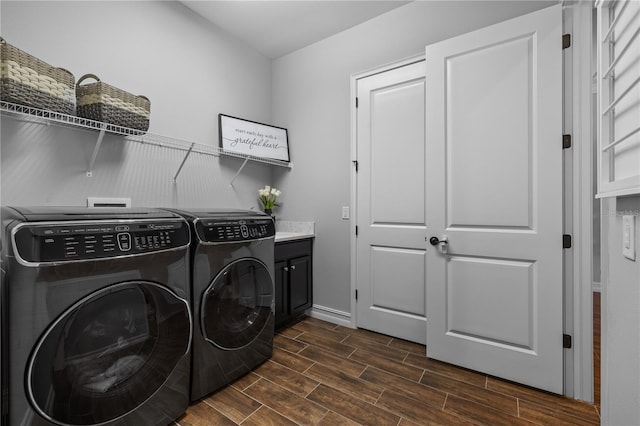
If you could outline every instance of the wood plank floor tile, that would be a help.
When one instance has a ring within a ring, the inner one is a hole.
[[[487,388],[508,395],[514,396],[519,399],[528,401],[540,405],[546,406],[555,410],[564,412],[575,417],[583,418],[590,421],[599,421],[599,416],[594,406],[580,401],[519,385],[499,379],[490,376],[487,381]]]
[[[274,347],[278,347],[286,350],[293,353],[296,353],[307,347],[307,344],[281,335],[275,335],[273,341]]]
[[[241,391],[242,391],[261,378],[253,372],[249,372],[249,373],[233,382],[231,385],[232,386],[237,389]]]
[[[294,339],[301,334],[302,334],[303,331],[294,328],[288,327],[290,328],[285,328],[280,330],[275,334],[278,335],[290,338],[290,339]]]
[[[292,421],[281,415],[275,411],[265,406],[263,406],[250,416],[247,420],[242,423],[243,426],[294,426],[297,424]]]
[[[323,418],[317,426],[359,426],[360,424],[338,414],[330,410]]]
[[[550,408],[522,400],[520,400],[519,407],[520,417],[542,425],[563,425],[590,426],[599,425],[601,422],[594,419],[589,420],[572,416],[563,412],[550,409]]]
[[[442,407],[438,408],[416,403],[414,399],[404,396],[392,391],[385,390],[375,405],[379,407],[383,408],[404,418],[421,425],[472,425],[474,424],[461,418],[453,414],[443,411]]]
[[[303,425],[313,425],[318,423],[328,411],[328,409],[285,389],[274,383],[270,382],[265,379],[261,379],[243,391],[249,396],[298,424]]]
[[[242,424],[247,426],[310,424],[325,426],[346,426],[388,424],[396,426],[455,425],[492,425],[545,424],[596,425],[600,423],[598,406],[522,386],[427,358],[424,353],[424,346],[365,330],[348,328],[310,317],[277,332],[272,358],[255,370],[214,394],[192,405],[172,426],[198,426]],[[594,327],[594,371],[599,353],[599,338]],[[514,411],[513,400],[517,400],[518,410]]]
[[[481,425],[503,425],[507,426],[518,425],[531,425],[535,423],[515,417],[498,410],[493,409],[481,404],[474,402],[452,395],[448,395],[445,406],[445,411],[459,415]]]
[[[377,333],[368,330],[357,328],[359,329],[353,329],[346,327],[342,326],[338,326],[335,330],[344,332],[351,336],[355,336],[367,339],[380,344],[384,345],[388,345],[393,339],[392,337]]]
[[[268,380],[281,386],[286,389],[304,397],[314,389],[319,383],[319,382],[303,375],[278,363],[269,360],[257,368],[254,373]]]
[[[303,322],[312,324],[320,326],[330,330],[336,330],[341,327],[341,326],[326,321],[311,317],[305,317],[303,321]],[[345,329],[349,330],[351,329],[347,328]]]
[[[426,356],[420,356],[410,353],[405,360],[405,364],[413,365],[433,372],[439,373],[448,377],[481,387],[485,387],[487,378],[486,375],[449,364],[427,358]]]
[[[339,356],[348,357],[355,349],[354,347],[338,342],[334,340],[330,339],[310,333],[305,332],[295,340],[303,343],[307,345],[311,345],[319,347],[327,350]]]
[[[340,331],[332,330],[315,323],[303,321],[294,325],[292,329],[300,331],[314,334],[336,342],[340,342],[346,338],[348,334]]]
[[[274,348],[271,360],[291,369],[300,373],[304,372],[307,369],[315,362],[300,355],[304,352],[304,350],[299,354],[294,354],[290,352],[280,348]]]
[[[364,349],[377,355],[397,361],[402,362],[407,357],[408,353],[407,351],[376,343],[369,339],[354,335],[351,335],[341,342],[352,347]]]
[[[189,407],[188,411],[180,418],[175,421],[180,426],[208,426],[212,425],[231,426],[237,424],[203,401],[198,401]]]
[[[380,369],[414,381],[419,381],[425,371],[420,368],[395,361],[388,358],[382,357],[367,350],[359,348],[349,356],[349,359],[361,362],[361,363],[373,366]]]
[[[397,425],[401,417],[367,403],[362,400],[325,385],[321,385],[307,396],[307,398],[335,412],[364,425]]]
[[[377,385],[413,399],[420,403],[427,404],[433,407],[442,408],[446,397],[446,393],[434,389],[413,381],[391,374],[370,366],[360,375],[361,379]]]
[[[354,396],[362,400],[373,404],[382,393],[383,389],[380,385],[371,383],[350,375],[340,370],[331,368],[320,364],[315,364],[306,371],[305,375],[319,381],[324,384],[330,386],[343,392]]]
[[[344,372],[347,374],[357,377],[363,372],[366,367],[365,364],[343,357],[335,355],[329,351],[313,346],[309,346],[301,351],[299,355],[321,364]]]
[[[236,423],[240,423],[248,417],[262,405],[240,391],[233,387],[227,386],[204,399],[205,402]]]
[[[396,338],[392,338],[392,339],[388,346],[407,351],[408,352],[423,356],[427,355],[426,354],[426,346],[424,345],[408,341]]]
[[[430,371],[426,371],[419,383],[429,386],[447,393],[451,394],[482,404],[486,405],[514,416],[518,416],[518,406],[516,398],[486,389],[483,387],[471,386],[468,384]]]

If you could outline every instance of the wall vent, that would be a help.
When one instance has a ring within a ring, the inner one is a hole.
[[[87,197],[87,207],[116,207],[131,208],[131,198],[119,198],[97,197]]]

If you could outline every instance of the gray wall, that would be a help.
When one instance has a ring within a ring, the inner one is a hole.
[[[96,74],[105,82],[135,94],[143,94],[151,99],[151,133],[214,146],[218,143],[217,114],[223,113],[266,123],[271,122],[271,61],[214,26],[179,3],[162,1],[94,2],[46,1],[36,2],[1,1],[1,36],[9,43],[53,65],[69,69],[78,80],[85,73]],[[242,208],[257,207],[257,188],[272,182],[272,166],[250,163],[230,188],[229,182],[241,164],[241,160],[194,153],[187,161],[175,185],[172,180],[184,156],[184,151],[133,142],[124,142],[122,137],[107,134],[96,161],[93,177],[87,178],[86,172],[97,137],[96,132],[27,123],[2,115],[2,203],[6,205],[85,205],[87,197],[131,197],[134,206],[209,206]]]
[[[548,6],[557,2],[416,1],[353,28],[273,61],[273,120],[289,130],[291,158],[296,167],[289,171],[275,170],[276,184],[283,192],[283,205],[278,210],[278,216],[294,220],[314,220],[316,224],[316,238],[314,248],[314,304],[349,313],[350,309],[350,237],[349,222],[341,219],[341,206],[350,205],[350,111],[353,101],[350,97],[350,77],[354,74],[414,55],[423,54],[425,45]]]
[[[635,196],[603,199],[602,230],[602,328],[601,355],[602,387],[602,424],[607,425],[640,425],[640,194]],[[635,236],[636,262],[626,259],[622,254],[622,215],[636,215],[636,232]]]

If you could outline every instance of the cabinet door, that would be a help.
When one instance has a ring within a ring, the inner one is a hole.
[[[277,326],[287,319],[288,312],[287,293],[287,284],[288,272],[284,269],[288,266],[286,261],[278,261],[275,264],[275,322],[276,326]]]
[[[292,314],[303,311],[311,307],[312,301],[312,288],[311,265],[311,256],[303,256],[289,260],[289,290],[290,294],[289,298],[290,310]]]

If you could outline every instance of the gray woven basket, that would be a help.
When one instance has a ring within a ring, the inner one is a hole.
[[[94,74],[86,74],[78,80],[76,87],[76,99],[77,105],[76,112],[77,116],[146,132],[149,127],[150,101],[144,96],[137,96],[103,82]],[[87,78],[93,78],[96,82],[83,85],[80,84]]]
[[[75,103],[74,89],[75,85],[75,79],[72,73],[62,68],[54,67],[43,61],[7,43],[4,39],[0,38],[0,99],[4,101],[66,114],[73,114]]]

